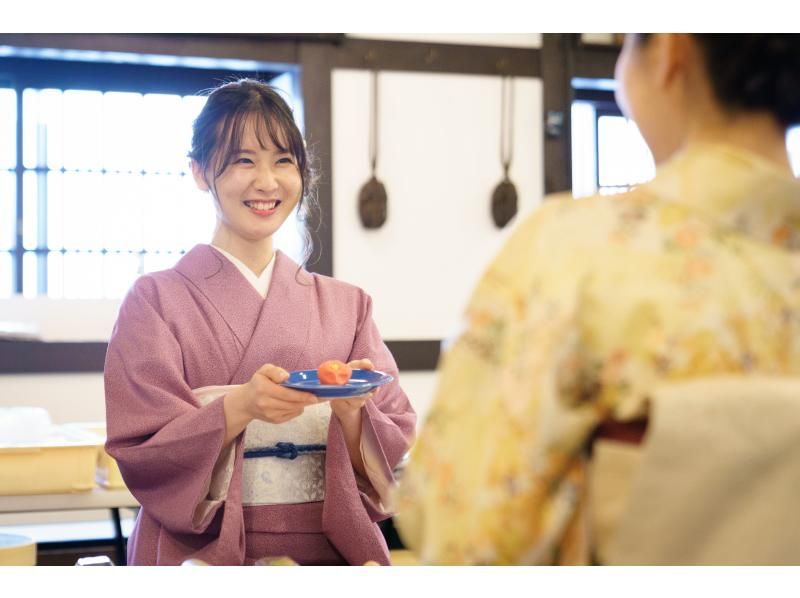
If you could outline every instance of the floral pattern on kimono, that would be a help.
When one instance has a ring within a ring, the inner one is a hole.
[[[648,414],[648,391],[659,383],[717,374],[798,374],[800,369],[800,182],[758,157],[728,146],[699,145],[688,148],[659,169],[654,180],[622,194],[581,199],[555,196],[521,221],[478,283],[467,309],[465,330],[443,357],[437,392],[397,492],[396,521],[403,540],[427,563],[510,564],[586,563],[590,559],[586,525],[586,447],[592,433],[604,419],[632,420]]]

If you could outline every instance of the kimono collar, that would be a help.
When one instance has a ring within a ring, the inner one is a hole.
[[[260,275],[256,275],[247,265],[238,258],[232,254],[219,247],[212,245],[212,247],[233,263],[251,285],[259,294],[263,298],[265,298],[271,282],[275,263],[275,253],[267,265],[263,270]]]
[[[314,283],[312,277],[281,251],[275,250],[275,262],[270,287],[266,300],[262,299],[234,264],[220,254],[210,245],[203,244],[194,246],[176,265],[175,269],[192,283],[213,305],[231,329],[244,348],[248,345],[256,323],[265,305],[276,307],[283,305],[303,305],[308,288]]]
[[[735,230],[750,237],[795,249],[800,248],[800,181],[785,173],[768,161],[750,152],[729,145],[713,144],[696,144],[687,148],[660,168],[652,181],[641,186],[640,190],[666,200],[682,204],[712,220],[716,226]]]

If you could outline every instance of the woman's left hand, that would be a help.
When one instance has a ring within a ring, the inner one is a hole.
[[[368,394],[356,397],[348,398],[342,398],[330,400],[330,405],[333,412],[338,416],[340,420],[351,420],[361,415],[360,411],[368,400],[374,396],[375,391]],[[371,360],[365,358],[351,361],[347,364],[352,368],[357,369],[374,370],[374,366]]]

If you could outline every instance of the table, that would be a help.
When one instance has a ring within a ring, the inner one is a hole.
[[[48,511],[107,509],[111,510],[115,531],[115,545],[119,563],[126,563],[125,539],[123,535],[119,508],[138,508],[139,504],[128,489],[108,489],[100,487],[96,487],[90,491],[83,492],[56,494],[0,496],[0,513],[23,513]]]

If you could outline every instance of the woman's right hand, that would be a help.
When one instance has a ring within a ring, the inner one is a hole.
[[[271,423],[280,424],[295,418],[302,414],[305,407],[317,403],[318,399],[313,394],[292,389],[280,385],[290,376],[287,371],[271,364],[266,364],[260,368],[246,384],[242,386],[243,404],[248,413],[254,418]]]
[[[301,415],[305,407],[320,402],[313,394],[292,389],[280,385],[290,376],[286,370],[271,364],[266,364],[259,369],[248,382],[230,391],[224,398],[224,408],[226,419],[226,445],[242,432],[250,421],[256,419],[276,424],[284,423]]]

